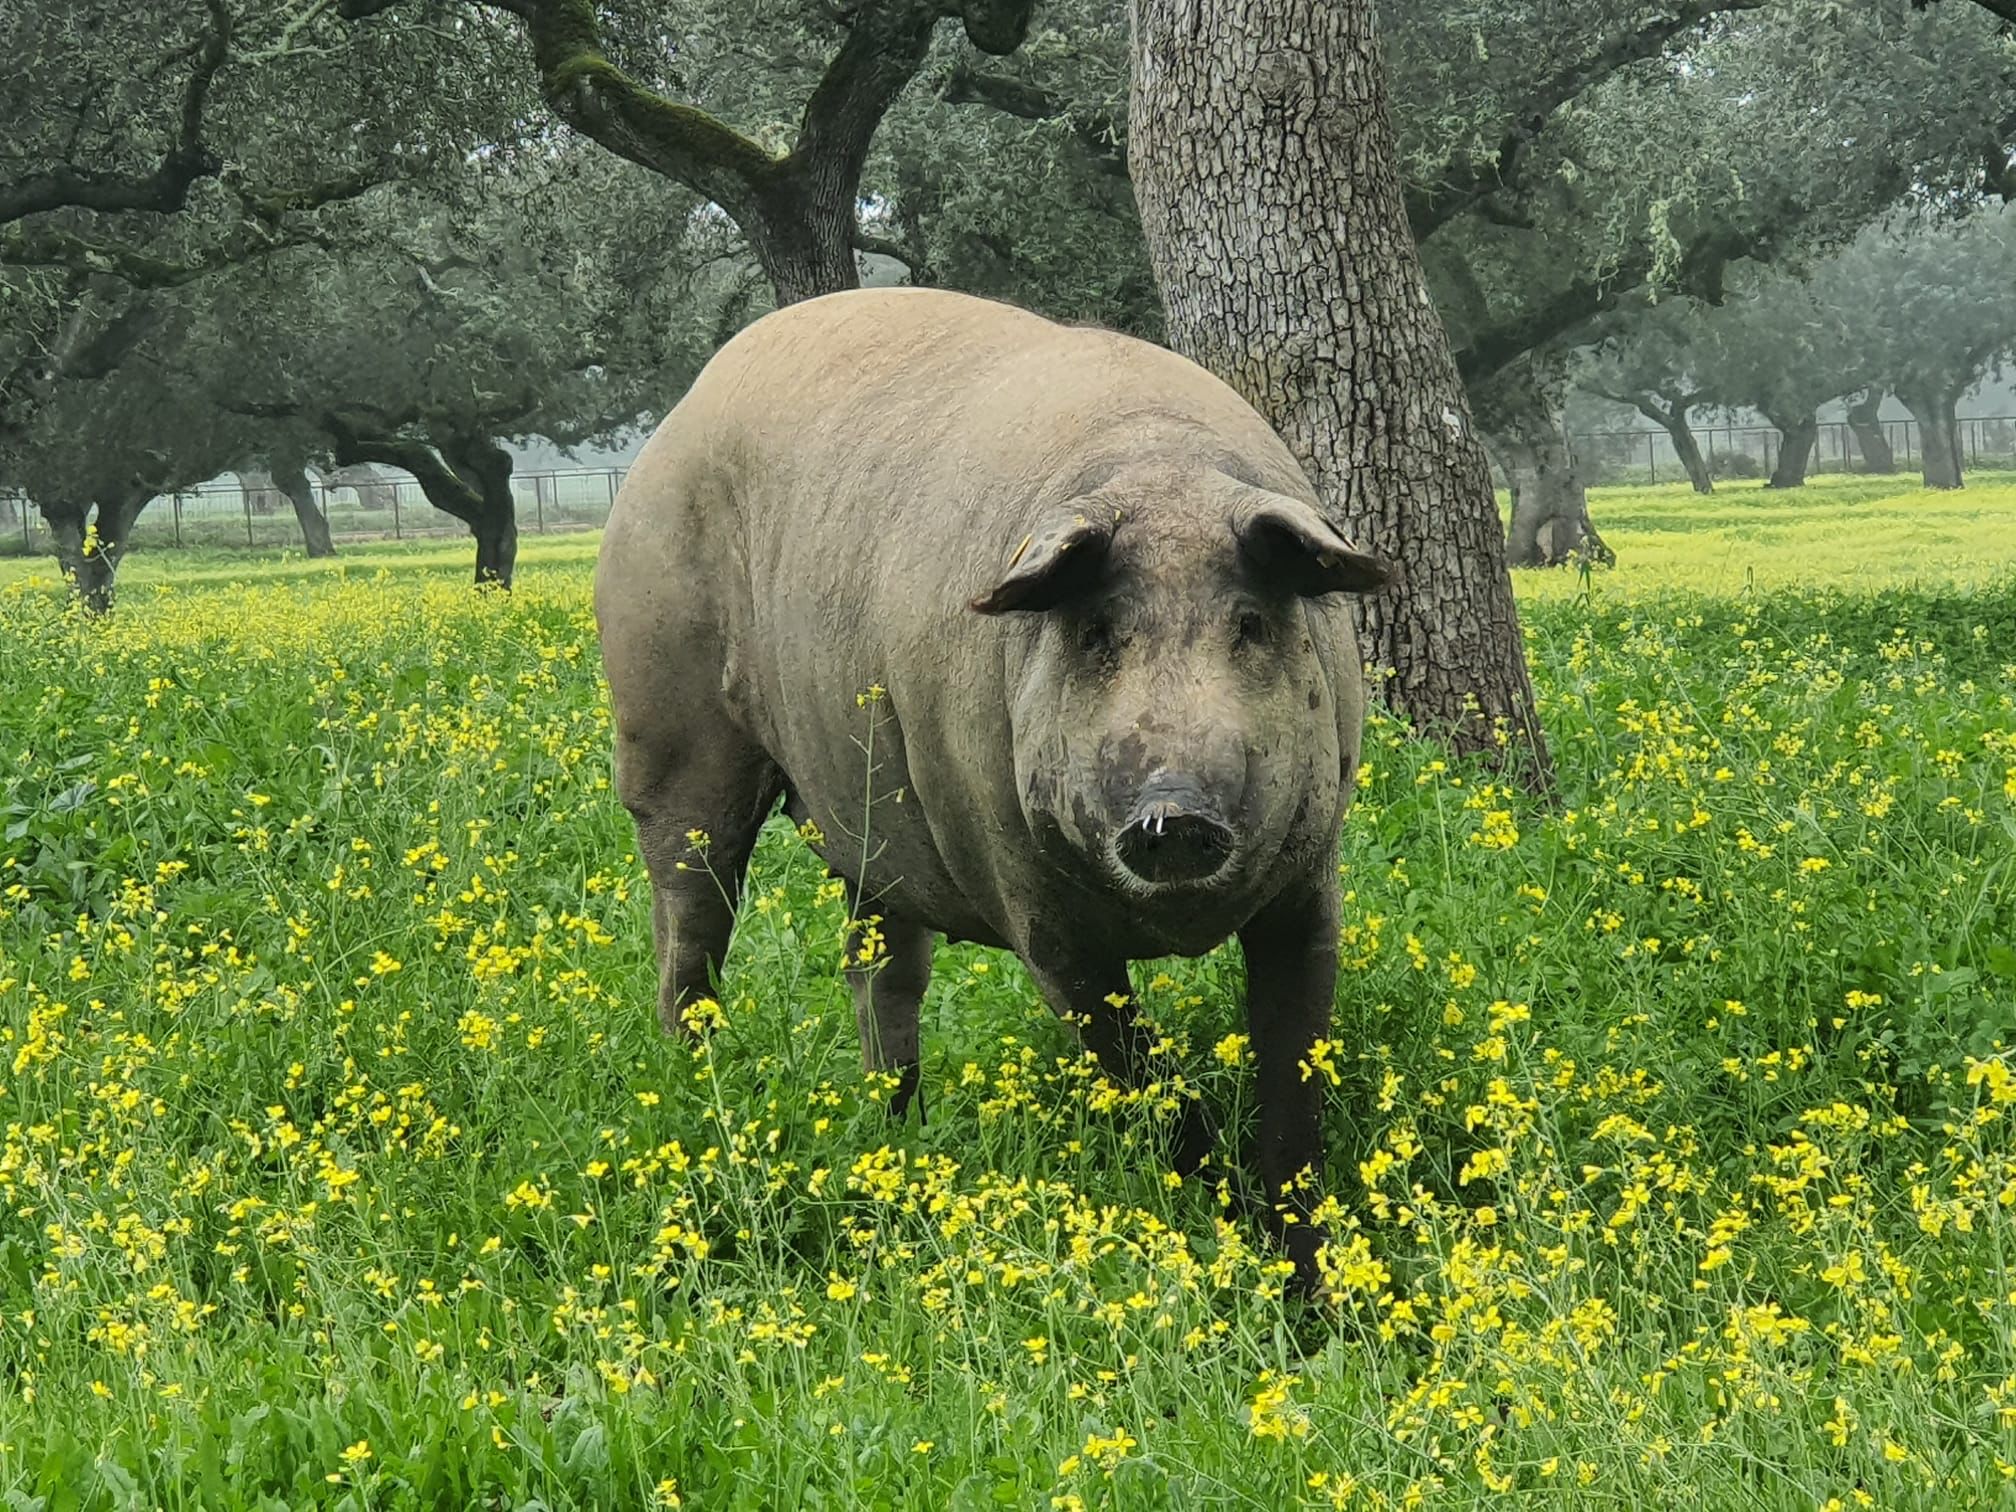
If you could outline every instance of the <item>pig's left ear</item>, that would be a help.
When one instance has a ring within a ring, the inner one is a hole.
[[[1309,597],[1338,592],[1369,592],[1384,586],[1396,576],[1392,566],[1377,556],[1359,551],[1311,505],[1284,495],[1261,492],[1238,503],[1232,515],[1232,529],[1242,551],[1266,582]]]
[[[1016,547],[1000,580],[990,589],[970,600],[969,607],[982,614],[1048,610],[1092,586],[1102,571],[1118,523],[1109,508],[1072,510],[1025,536]]]

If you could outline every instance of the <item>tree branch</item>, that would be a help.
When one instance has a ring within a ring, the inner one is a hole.
[[[196,63],[184,88],[176,135],[158,165],[145,175],[106,174],[64,165],[0,185],[0,227],[30,216],[61,208],[77,208],[105,212],[135,211],[174,212],[183,208],[192,185],[221,171],[222,163],[203,143],[203,122],[208,93],[228,54],[232,32],[231,14],[222,0],[204,0],[211,19],[196,48]]]
[[[331,440],[333,459],[340,468],[366,463],[397,467],[413,475],[431,504],[450,516],[472,525],[484,517],[482,493],[445,462],[435,448],[423,442],[361,433],[341,416],[330,412],[321,417],[321,427]]]
[[[1105,173],[1123,177],[1127,174],[1125,139],[1120,123],[1108,112],[1077,113],[1054,94],[1033,83],[1006,75],[981,72],[962,59],[950,72],[940,96],[948,104],[982,104],[1017,118],[1033,121],[1064,120],[1095,166]]]
[[[777,173],[783,161],[704,110],[672,101],[641,85],[609,60],[603,50],[594,0],[523,0],[505,6],[523,17],[546,101],[563,120],[615,153],[650,170],[683,183],[734,213],[748,205]]]
[[[1671,40],[1716,14],[1762,8],[1767,0],[1688,0],[1669,14],[1602,39],[1593,50],[1540,80],[1518,105],[1492,156],[1480,160],[1458,153],[1429,182],[1411,186],[1406,194],[1407,216],[1418,241],[1424,241],[1454,217],[1496,192],[1516,187],[1526,157],[1554,114],[1562,107],[1630,65],[1659,55]]]
[[[156,257],[124,245],[93,242],[69,233],[51,230],[30,233],[18,227],[0,228],[0,265],[53,267],[117,278],[137,289],[163,289],[184,286],[219,270],[307,244],[328,248],[330,240],[310,231],[292,231],[275,236],[241,237],[227,244],[210,246],[183,260]]]
[[[888,238],[866,233],[857,228],[853,237],[853,246],[857,251],[886,257],[901,263],[909,272],[914,282],[921,271],[916,255],[902,244]]]

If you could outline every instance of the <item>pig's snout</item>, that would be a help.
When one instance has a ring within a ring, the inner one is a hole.
[[[1217,817],[1200,784],[1190,775],[1164,772],[1149,779],[1113,843],[1118,860],[1131,873],[1150,885],[1202,880],[1222,870],[1235,849],[1236,834]]]

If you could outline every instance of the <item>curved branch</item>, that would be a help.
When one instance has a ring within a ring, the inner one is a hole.
[[[513,7],[524,21],[546,100],[562,119],[620,156],[683,183],[732,211],[746,204],[778,170],[781,160],[704,110],[670,100],[640,84],[611,61],[604,52],[593,0],[527,0]]]
[[[106,174],[64,165],[0,185],[0,227],[54,209],[75,208],[106,212],[134,211],[175,212],[182,208],[194,183],[220,173],[223,164],[203,142],[204,113],[211,85],[228,56],[232,33],[232,17],[222,0],[205,0],[210,19],[195,51],[196,63],[184,88],[176,135],[158,165],[146,174]]]
[[[361,433],[344,418],[332,413],[321,417],[321,426],[332,442],[332,456],[337,465],[346,468],[364,462],[400,468],[415,477],[430,504],[450,516],[471,524],[483,517],[483,495],[448,464],[434,447],[422,442]]]

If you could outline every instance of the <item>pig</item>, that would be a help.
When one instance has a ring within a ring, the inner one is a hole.
[[[614,776],[652,882],[659,1017],[673,1031],[718,979],[751,849],[778,800],[848,891],[860,931],[848,958],[865,1066],[895,1074],[897,1115],[919,1095],[919,1015],[937,935],[1009,949],[1115,1082],[1139,1084],[1149,1048],[1130,993],[1130,960],[1204,953],[1236,934],[1245,956],[1248,1024],[1259,1077],[1257,1154],[1269,1222],[1307,1280],[1320,1242],[1298,1172],[1322,1173],[1321,1082],[1299,1068],[1331,1020],[1339,934],[1337,841],[1356,772],[1365,695],[1348,596],[1378,589],[1389,569],[1327,520],[1293,455],[1254,409],[1202,367],[1151,343],[947,291],[877,288],[818,297],[763,316],[721,349],[645,446],[617,496],[597,563],[594,604],[614,718]],[[1174,1166],[1194,1171],[1215,1139],[1209,1117],[1193,1107],[1175,1136]]]

